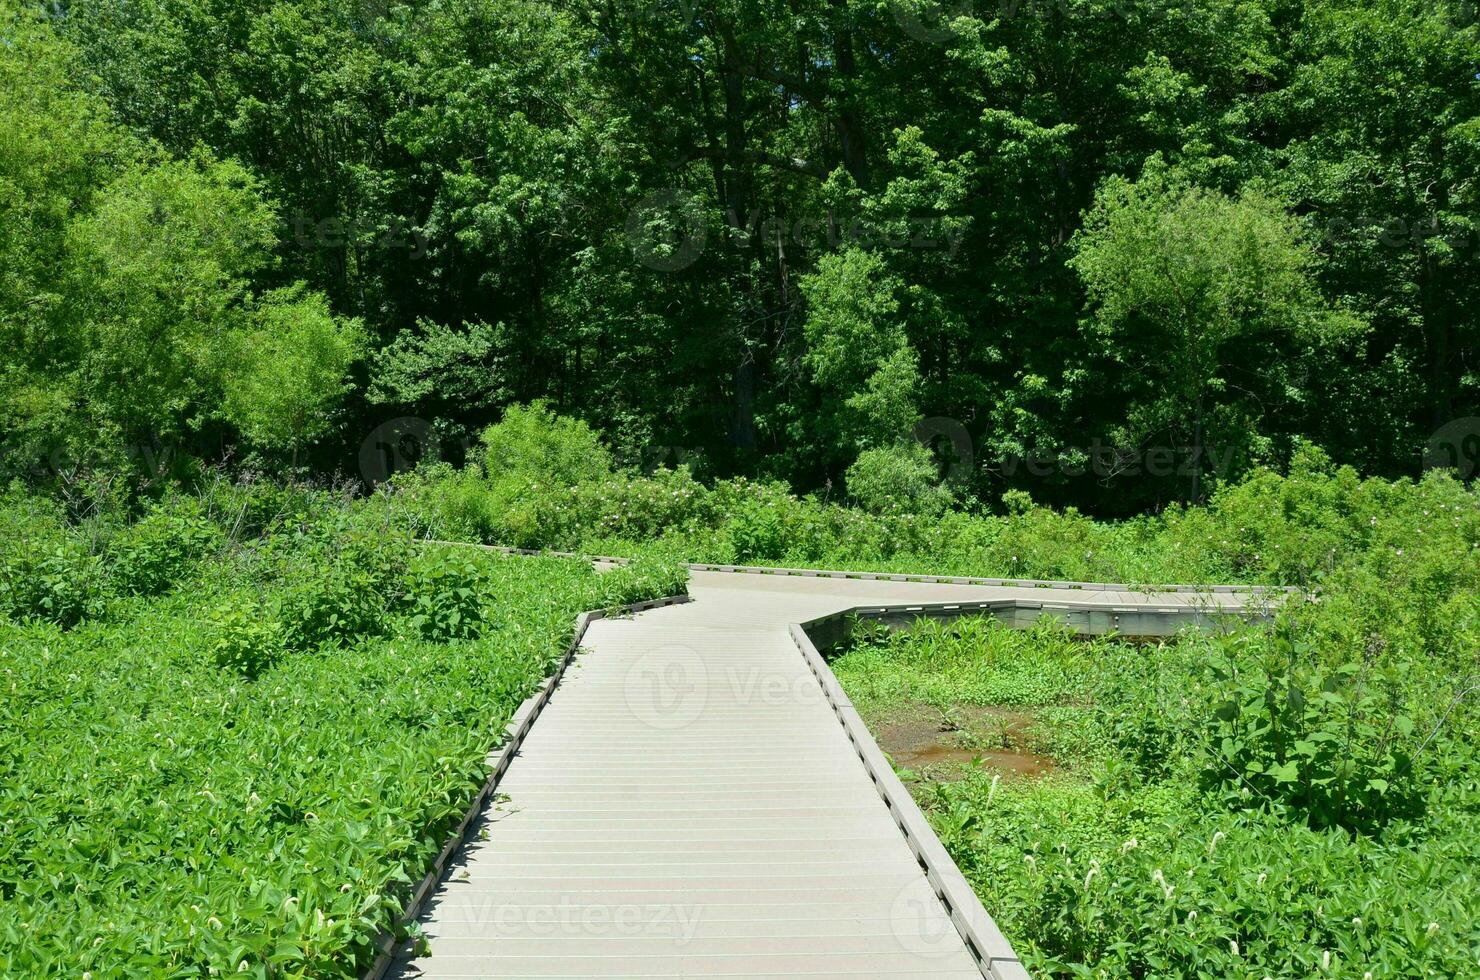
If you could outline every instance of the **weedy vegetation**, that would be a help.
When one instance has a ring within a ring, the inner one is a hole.
[[[1392,484],[1356,481],[1349,473],[1308,471],[1288,478],[1266,473],[1219,496],[1206,513],[1188,513],[1180,521],[1227,536],[1223,560],[1246,575],[1307,582],[1313,590],[1282,608],[1272,624],[1154,644],[1074,636],[1052,621],[1022,632],[990,619],[924,622],[897,634],[863,624],[834,665],[841,682],[877,732],[904,706],[929,706],[950,730],[974,715],[962,706],[1007,706],[1032,720],[1007,732],[951,731],[952,743],[1036,753],[1056,763],[1047,775],[1025,779],[984,751],[975,762],[940,763],[902,771],[935,828],[1035,976],[1471,977],[1480,967],[1480,583],[1476,495],[1447,480]]]
[[[683,591],[683,570],[652,560],[603,576],[576,559],[505,557],[482,550],[421,545],[369,507],[326,494],[260,484],[168,499],[133,522],[69,524],[59,509],[14,490],[0,505],[0,583],[0,931],[0,975],[357,976],[372,960],[371,939],[394,920],[486,775],[485,759],[511,714],[563,653],[577,612]]]

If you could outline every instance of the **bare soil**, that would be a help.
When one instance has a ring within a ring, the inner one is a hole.
[[[1010,775],[1033,779],[1055,770],[1055,762],[1047,756],[1031,751],[1034,716],[1031,711],[996,706],[954,705],[944,711],[924,702],[910,702],[890,707],[867,721],[881,748],[899,768],[906,768],[938,781],[959,779],[974,762]]]

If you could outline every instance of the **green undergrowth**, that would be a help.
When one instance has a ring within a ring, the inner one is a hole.
[[[1040,754],[1054,762],[1044,777],[1024,778],[984,757],[949,770],[901,771],[951,854],[1035,976],[1365,977],[1467,976],[1480,969],[1480,751],[1475,595],[1457,588],[1446,632],[1436,637],[1418,616],[1373,629],[1358,646],[1346,641],[1349,604],[1368,597],[1353,587],[1330,604],[1292,604],[1273,624],[1215,636],[1189,633],[1165,644],[1134,644],[1110,638],[1078,639],[1053,622],[1018,631],[990,619],[925,622],[896,634],[863,625],[833,664],[842,685],[889,749],[887,720],[908,705],[928,705],[950,728],[956,720],[987,717],[964,706],[999,706],[1018,722],[1010,733],[952,732],[955,741]]]
[[[1302,447],[1286,472],[1258,469],[1242,481],[1223,486],[1202,506],[1171,506],[1157,514],[1114,523],[1038,506],[1020,492],[1005,495],[1002,508],[875,514],[812,496],[797,498],[784,484],[738,478],[702,483],[681,467],[644,474],[616,469],[593,432],[536,408],[511,410],[509,420],[491,427],[463,470],[439,463],[398,477],[375,498],[388,519],[423,536],[524,547],[627,556],[652,554],[701,562],[794,566],[925,574],[1129,583],[1250,583],[1325,589],[1342,576],[1431,576],[1430,588],[1445,589],[1461,558],[1480,567],[1480,499],[1473,490],[1437,470],[1420,481],[1364,479],[1311,446]],[[1443,571],[1430,560],[1442,547]]]
[[[68,523],[57,508],[14,491],[4,498],[0,522],[19,533],[0,542],[0,976],[61,976],[357,976],[372,961],[371,937],[392,923],[487,774],[485,759],[511,714],[564,652],[577,613],[683,591],[683,570],[655,560],[603,575],[576,559],[506,557],[474,549],[429,547],[380,522],[374,512],[329,494],[286,488],[217,486],[197,497],[170,500],[129,521]]]

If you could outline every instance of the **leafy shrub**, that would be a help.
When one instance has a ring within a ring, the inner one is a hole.
[[[1474,842],[1480,827],[1480,784],[1472,739],[1477,709],[1460,694],[1470,682],[1422,659],[1383,665],[1393,648],[1370,647],[1361,667],[1331,665],[1310,646],[1316,621],[1333,615],[1324,604],[1289,610],[1280,630],[1253,629],[1230,638],[1189,636],[1155,647],[1069,639],[1054,625],[1016,632],[990,620],[922,621],[903,633],[861,630],[833,668],[865,718],[885,717],[902,701],[927,701],[949,717],[957,704],[1043,704],[1030,731],[1033,751],[1051,753],[1062,769],[1042,779],[1016,779],[986,767],[965,767],[959,781],[911,783],[938,833],[1035,976],[1193,976],[1466,975],[1479,936]],[[1422,770],[1410,767],[1416,732],[1436,739]]]
[[[577,487],[573,499],[582,535],[609,536],[639,541],[654,540],[671,534],[692,535],[721,523],[722,514],[712,492],[696,481],[686,467],[676,469],[658,468],[651,476],[641,477],[623,473]]]
[[[1333,467],[1328,457],[1316,447],[1304,444],[1294,455],[1288,478],[1262,468],[1240,483],[1218,491],[1209,508],[1236,575],[1259,571],[1282,584],[1310,584],[1367,545],[1372,526],[1367,519],[1383,506],[1381,499],[1365,499],[1368,493],[1378,498],[1404,494],[1404,485],[1372,481],[1365,486],[1351,467]]]
[[[487,624],[487,617],[493,600],[492,581],[486,562],[463,549],[445,548],[428,548],[412,556],[405,573],[404,603],[414,631],[423,638],[435,642],[447,642],[481,635]]]
[[[605,608],[631,604],[648,599],[687,594],[688,570],[682,563],[653,556],[645,556],[627,564],[602,573],[600,577],[601,605]]]
[[[195,565],[220,543],[221,532],[206,516],[200,501],[190,498],[175,498],[151,512],[110,541],[105,553],[110,584],[119,593],[137,595],[157,595],[167,590],[187,575]]]
[[[1034,976],[1286,977],[1473,976],[1479,905],[1470,836],[1480,828],[1473,814],[1455,813],[1413,847],[1381,847],[1368,838],[1296,825],[1269,811],[1209,812],[1189,785],[1173,782],[1107,796],[1090,785],[1061,779],[1038,783],[1000,781],[983,772],[959,783],[938,785],[926,799],[933,825]]]
[[[993,538],[987,551],[991,564],[1004,570],[1007,576],[1092,581],[1114,580],[1119,576],[1112,557],[1117,543],[1111,530],[1070,508],[1060,512],[1037,506],[1029,506],[1001,519],[999,533]]]
[[[527,406],[510,405],[499,423],[486,429],[481,438],[483,450],[482,461],[491,478],[514,476],[555,488],[567,489],[578,484],[601,479],[612,472],[612,457],[595,432],[581,420],[555,415],[545,403],[537,401]]]
[[[1331,669],[1310,663],[1310,644],[1283,631],[1273,640],[1259,665],[1244,669],[1233,656],[1216,670],[1217,699],[1203,771],[1204,784],[1219,789],[1234,805],[1257,806],[1274,800],[1289,807],[1316,828],[1339,827],[1371,833],[1379,831],[1397,816],[1412,817],[1422,812],[1423,802],[1413,756],[1415,722],[1404,709],[1396,692],[1381,693],[1371,665],[1347,663]]]
[[[575,547],[580,536],[579,519],[573,500],[573,488],[540,482],[526,482],[522,478],[507,476],[489,481],[486,506],[491,516],[491,538],[498,543],[529,549],[558,549]]]
[[[484,543],[496,542],[496,511],[488,482],[478,469],[471,467],[459,470],[446,463],[434,462],[395,476],[370,498],[367,509],[382,514],[387,524],[417,537]]]
[[[876,514],[916,514],[929,517],[939,515],[952,505],[953,495],[948,487],[941,484],[935,460],[927,448],[915,442],[865,449],[847,471],[846,479],[849,494],[864,510]]]
[[[797,510],[797,502],[782,485],[738,480],[721,489],[721,500],[729,516],[727,527],[733,560],[740,564],[777,561],[789,551],[787,516]]]
[[[114,604],[114,616],[65,632],[42,626],[6,626],[0,647],[0,825],[0,974],[7,976],[234,976],[244,960],[255,976],[359,977],[375,959],[372,937],[391,925],[487,776],[486,758],[513,713],[563,650],[577,612],[603,605],[614,588],[628,601],[644,600],[642,568],[610,581],[579,561],[543,558],[502,559],[470,550],[453,557],[479,563],[492,607],[484,621],[501,625],[469,639],[430,643],[405,612],[404,592],[427,594],[405,553],[410,539],[367,534],[384,516],[374,509],[368,519],[323,511],[209,561],[205,583],[230,578],[249,562],[254,586],[226,593],[188,588]],[[317,578],[370,568],[378,628],[388,633],[293,656],[281,616],[287,593],[306,576]]]
[[[332,493],[300,483],[283,483],[250,477],[234,483],[221,478],[211,482],[201,494],[201,504],[224,532],[234,540],[257,538],[295,526],[302,526],[341,515],[347,496],[342,493]]]
[[[212,657],[217,666],[236,673],[249,680],[256,678],[274,665],[285,650],[282,626],[272,617],[270,609],[251,596],[237,594],[226,598],[212,613],[211,620],[214,636],[211,645]]]
[[[71,533],[64,523],[59,508],[14,489],[0,497],[0,613],[15,620],[38,619],[69,627],[99,611],[105,586],[101,566],[79,535]]]
[[[306,650],[328,643],[351,643],[358,639],[382,635],[388,627],[389,608],[394,605],[406,558],[405,544],[390,538],[360,533],[327,542],[317,541],[304,550],[278,600],[278,615],[284,626],[287,644],[291,649]]]

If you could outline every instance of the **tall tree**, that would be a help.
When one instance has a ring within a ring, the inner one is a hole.
[[[1189,499],[1200,500],[1208,436],[1225,448],[1247,450],[1262,428],[1257,396],[1229,385],[1228,364],[1258,354],[1254,342],[1272,337],[1298,344],[1323,344],[1362,328],[1359,320],[1326,307],[1314,285],[1315,255],[1300,241],[1298,225],[1276,201],[1253,189],[1235,197],[1149,178],[1138,184],[1114,178],[1105,185],[1075,242],[1074,267],[1082,277],[1094,307],[1086,336],[1104,359],[1119,365],[1140,381],[1124,411],[1123,435],[1134,445],[1169,437],[1185,455]],[[1218,424],[1212,433],[1207,432],[1210,419]]]

